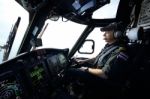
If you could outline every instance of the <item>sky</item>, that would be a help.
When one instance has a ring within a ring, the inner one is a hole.
[[[27,28],[28,24],[29,15],[27,11],[23,8],[14,0],[0,0],[0,46],[5,45],[6,42],[11,29],[14,24],[17,20],[18,17],[21,17],[20,25],[19,26],[16,35],[9,58],[10,59],[16,56],[17,52],[18,49],[21,43],[21,41]],[[51,21],[47,29],[46,29],[44,34],[42,38],[43,40],[43,45],[46,47],[54,47],[49,45],[52,45],[54,41],[56,46],[57,44],[59,47],[63,46],[61,47],[65,46],[57,42],[55,38],[60,39],[58,40],[63,41],[64,38],[62,33],[60,34],[62,31],[68,35],[69,36],[76,37],[74,36],[79,37],[79,34],[76,33],[81,33],[85,27],[86,26],[83,26],[72,24],[72,22],[67,22],[64,26],[64,21],[63,23],[58,21],[57,23]],[[101,9],[98,10],[94,12],[92,18],[96,19],[99,18],[110,18],[115,17],[116,10],[115,10],[117,7],[117,3],[120,1],[118,0],[111,0],[112,4],[110,5],[112,6],[106,5]],[[77,38],[71,38],[66,40],[71,42],[64,43],[66,44],[64,45],[72,46],[76,42],[72,42],[77,40]],[[0,63],[2,62],[3,52],[3,50],[1,50],[0,53]],[[49,40],[52,35],[54,36],[51,40],[51,42],[50,43]],[[108,12],[109,8],[111,12],[111,13]],[[54,34],[49,34],[51,33],[56,33]],[[68,29],[69,26],[70,29]],[[59,28],[59,32],[58,29],[58,27]],[[99,33],[99,28],[98,31]],[[63,31],[66,30],[68,31]],[[66,27],[67,24],[67,28]],[[97,32],[96,30],[95,32]],[[58,26],[59,24],[59,27]],[[71,26],[73,27],[70,27]]]

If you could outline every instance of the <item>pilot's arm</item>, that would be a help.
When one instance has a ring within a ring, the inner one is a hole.
[[[87,63],[89,65],[93,65],[95,61],[95,57],[93,58],[82,60],[75,60],[77,61],[79,65],[84,65],[86,68],[87,66],[86,67]]]
[[[125,72],[127,68],[127,64],[128,56],[124,53],[120,52],[122,53],[120,53],[116,56],[112,58],[110,59],[112,60],[108,60],[108,63],[107,61],[103,68],[99,69],[101,68],[95,68],[81,67],[80,69],[85,71],[89,72],[89,73],[102,78],[106,79],[111,78],[109,79],[119,78],[117,77],[123,75],[121,74]]]
[[[102,69],[94,68],[88,68],[88,72],[92,74],[102,78],[107,79],[107,76]]]

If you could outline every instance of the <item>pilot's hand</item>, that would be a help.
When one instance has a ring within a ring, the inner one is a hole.
[[[84,64],[85,61],[79,59],[73,58],[72,61],[77,64],[80,65]]]
[[[82,71],[83,71],[87,72],[89,68],[90,67],[82,67],[78,68]]]

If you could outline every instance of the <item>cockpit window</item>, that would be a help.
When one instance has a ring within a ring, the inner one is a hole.
[[[117,14],[118,7],[120,0],[110,0],[110,3],[105,5],[99,9],[94,12],[92,18],[95,19],[103,19],[116,18],[116,14]]]
[[[11,38],[12,31],[14,27],[16,20],[17,22],[18,17],[20,18],[20,22],[18,26],[17,32],[16,33],[15,38],[13,42],[12,49],[10,51],[10,55],[9,53],[8,59],[11,58],[15,57],[16,55],[23,38],[28,25],[29,19],[29,13],[16,2],[13,0],[0,0],[0,64],[3,60],[5,55],[6,56],[8,55],[4,54],[8,51],[8,48],[9,44],[7,43],[8,41],[12,42],[10,38]]]
[[[10,2],[9,4],[7,0],[0,0],[0,22],[0,30],[1,28],[0,37],[1,41],[0,42],[0,46],[6,45],[5,44],[7,40],[12,26],[19,16],[21,17],[21,21],[15,38],[17,38],[17,40],[14,40],[14,42],[10,53],[9,58],[16,56],[18,50],[24,36],[24,34],[27,28],[29,16],[29,13],[24,9],[16,2],[13,4],[15,2],[10,0],[11,4]],[[86,25],[84,25],[69,21],[65,22],[62,21],[61,18],[60,19],[56,21],[52,21],[48,19],[45,23],[45,26],[48,22],[49,23],[42,37],[41,36],[42,40],[43,46],[38,48],[67,48],[71,49],[76,42],[79,37],[82,33],[86,27]],[[115,18],[116,16],[118,7],[120,0],[110,0],[110,3],[105,5],[93,13],[92,19],[104,19]],[[2,49],[0,52],[0,63],[2,62],[4,50]],[[5,5],[2,4],[4,4],[8,6],[3,9],[1,8]],[[3,28],[8,21],[7,28]],[[3,22],[4,20],[5,17],[7,22]],[[89,8],[84,7],[86,8],[85,10]],[[13,9],[16,8],[17,8],[17,10]],[[10,14],[11,15],[6,15],[6,14]],[[2,2],[5,1],[5,3]],[[5,31],[2,30],[5,29]],[[10,13],[5,13],[8,12]],[[14,20],[9,20],[12,19]],[[90,2],[89,4],[91,4]],[[83,8],[82,10],[84,10]],[[12,10],[14,11],[11,11]],[[3,23],[5,24],[2,24]]]
[[[86,25],[83,25],[69,21],[65,22],[64,22],[60,19],[62,18],[58,19],[58,21],[52,21],[48,19],[45,23],[45,26],[48,22],[48,25],[43,34],[41,38],[42,38],[42,42],[43,44],[42,48],[59,48],[64,49],[62,48],[67,48],[71,49],[75,43],[86,27]],[[40,46],[39,48],[41,48]]]

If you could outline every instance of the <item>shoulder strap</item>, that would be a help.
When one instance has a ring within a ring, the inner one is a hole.
[[[120,47],[118,48],[113,52],[115,53],[122,52],[120,51],[125,51],[126,49],[124,47]]]
[[[113,46],[115,47],[110,48],[107,52],[100,56],[98,60],[101,61],[102,61],[103,58],[113,51],[119,47],[117,46]]]
[[[106,56],[116,49],[118,48],[118,46],[114,46],[109,49],[104,53],[99,54],[94,63],[94,64],[98,64],[96,63],[100,64],[105,57]]]
[[[105,64],[106,65],[108,65],[110,61],[114,59],[118,54],[120,52],[125,50],[125,48],[124,47],[120,47],[116,49],[115,50],[111,56],[107,61]]]

